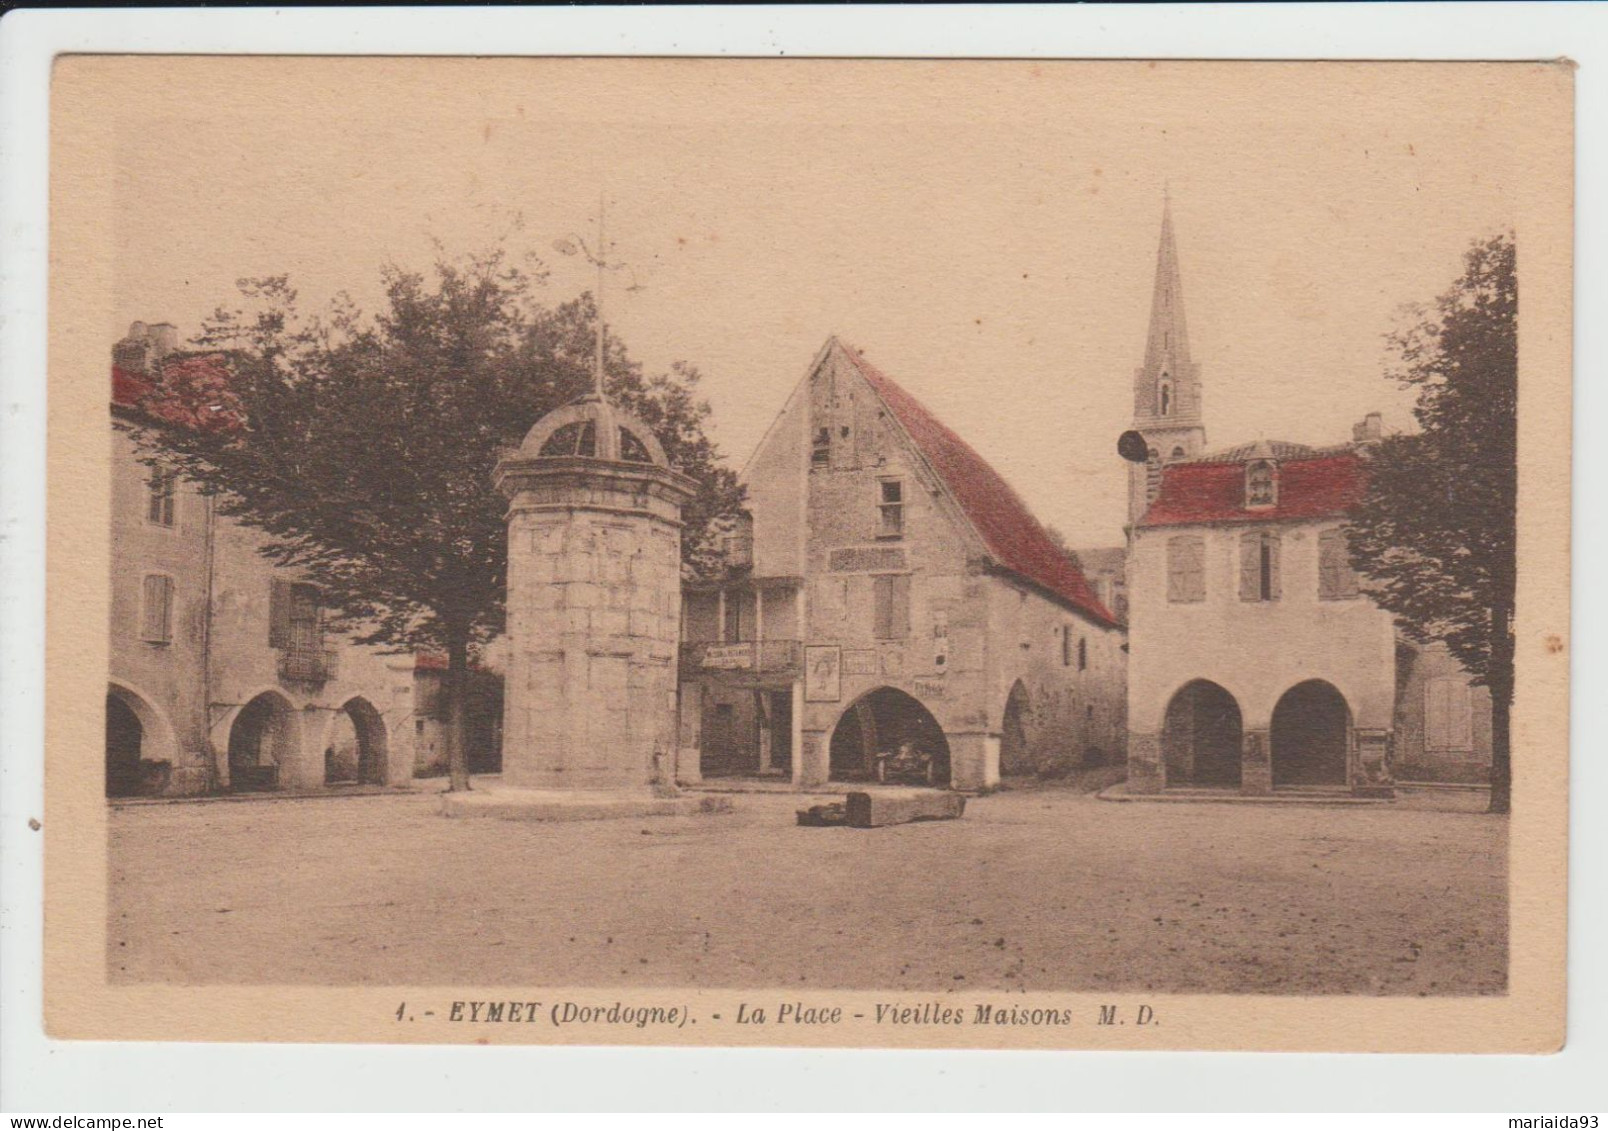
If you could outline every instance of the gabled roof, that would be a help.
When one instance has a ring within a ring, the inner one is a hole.
[[[959,507],[999,567],[1021,577],[1099,623],[1116,626],[1121,622],[1103,605],[1080,570],[1055,543],[1007,482],[964,440],[930,413],[919,401],[848,346],[837,344],[874,390]]]
[[[1216,457],[1164,465],[1159,492],[1137,525],[1143,528],[1213,523],[1253,523],[1317,519],[1344,516],[1361,501],[1366,482],[1366,468],[1362,457],[1348,448],[1279,461],[1276,505],[1251,509],[1245,507],[1245,462]]]

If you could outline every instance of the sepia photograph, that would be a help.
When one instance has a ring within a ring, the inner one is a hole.
[[[189,57],[63,56],[53,77],[52,502],[51,645],[47,767],[60,854],[47,858],[47,1023],[58,1036],[179,1039],[1553,1051],[1561,1044],[1567,766],[1571,70],[1566,64]]]

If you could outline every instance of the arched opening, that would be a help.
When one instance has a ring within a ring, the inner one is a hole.
[[[1031,774],[1035,769],[1028,748],[1026,733],[1026,722],[1031,710],[1028,693],[1022,681],[1018,679],[1009,692],[1003,714],[1000,744],[1000,774],[1007,776]]]
[[[330,735],[324,753],[324,780],[326,785],[356,784],[373,785],[386,785],[388,744],[386,728],[380,713],[368,700],[358,697],[347,702],[333,720]]]
[[[136,796],[140,791],[140,766],[143,736],[143,728],[135,712],[117,696],[108,693],[106,700],[106,797]]]
[[[1345,785],[1347,781],[1347,757],[1350,711],[1345,699],[1335,687],[1323,680],[1310,680],[1291,687],[1277,702],[1271,721],[1271,771],[1273,786]]]
[[[105,789],[107,797],[153,796],[164,793],[171,779],[175,754],[172,733],[161,717],[143,697],[126,688],[111,683],[106,697],[105,742]]]
[[[920,780],[937,786],[950,783],[950,753],[948,743],[935,717],[915,698],[892,687],[881,687],[864,695],[843,712],[832,736],[829,751],[831,779],[849,781],[886,780]]]
[[[263,692],[240,709],[230,729],[228,745],[228,760],[231,790],[239,792],[279,789],[282,772],[293,756],[297,735],[297,720],[290,704],[283,696],[273,692]]]
[[[1171,785],[1238,787],[1241,781],[1242,716],[1236,701],[1228,691],[1211,681],[1197,680],[1185,685],[1174,695],[1167,708],[1162,739],[1167,781]]]

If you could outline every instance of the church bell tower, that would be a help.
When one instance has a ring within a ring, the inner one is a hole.
[[[1129,524],[1137,522],[1159,489],[1163,463],[1195,457],[1205,448],[1199,366],[1191,359],[1169,196],[1164,203],[1149,327],[1143,363],[1135,372],[1133,430],[1143,437],[1146,450],[1144,461],[1130,463]]]

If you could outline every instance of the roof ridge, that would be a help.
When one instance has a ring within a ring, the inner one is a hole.
[[[1117,627],[1121,622],[1100,600],[1085,575],[1066,551],[1056,544],[1021,495],[976,449],[898,383],[865,358],[862,351],[834,338],[906,436],[916,454],[925,462],[994,561],[1001,568],[1042,589],[1093,620]]]

